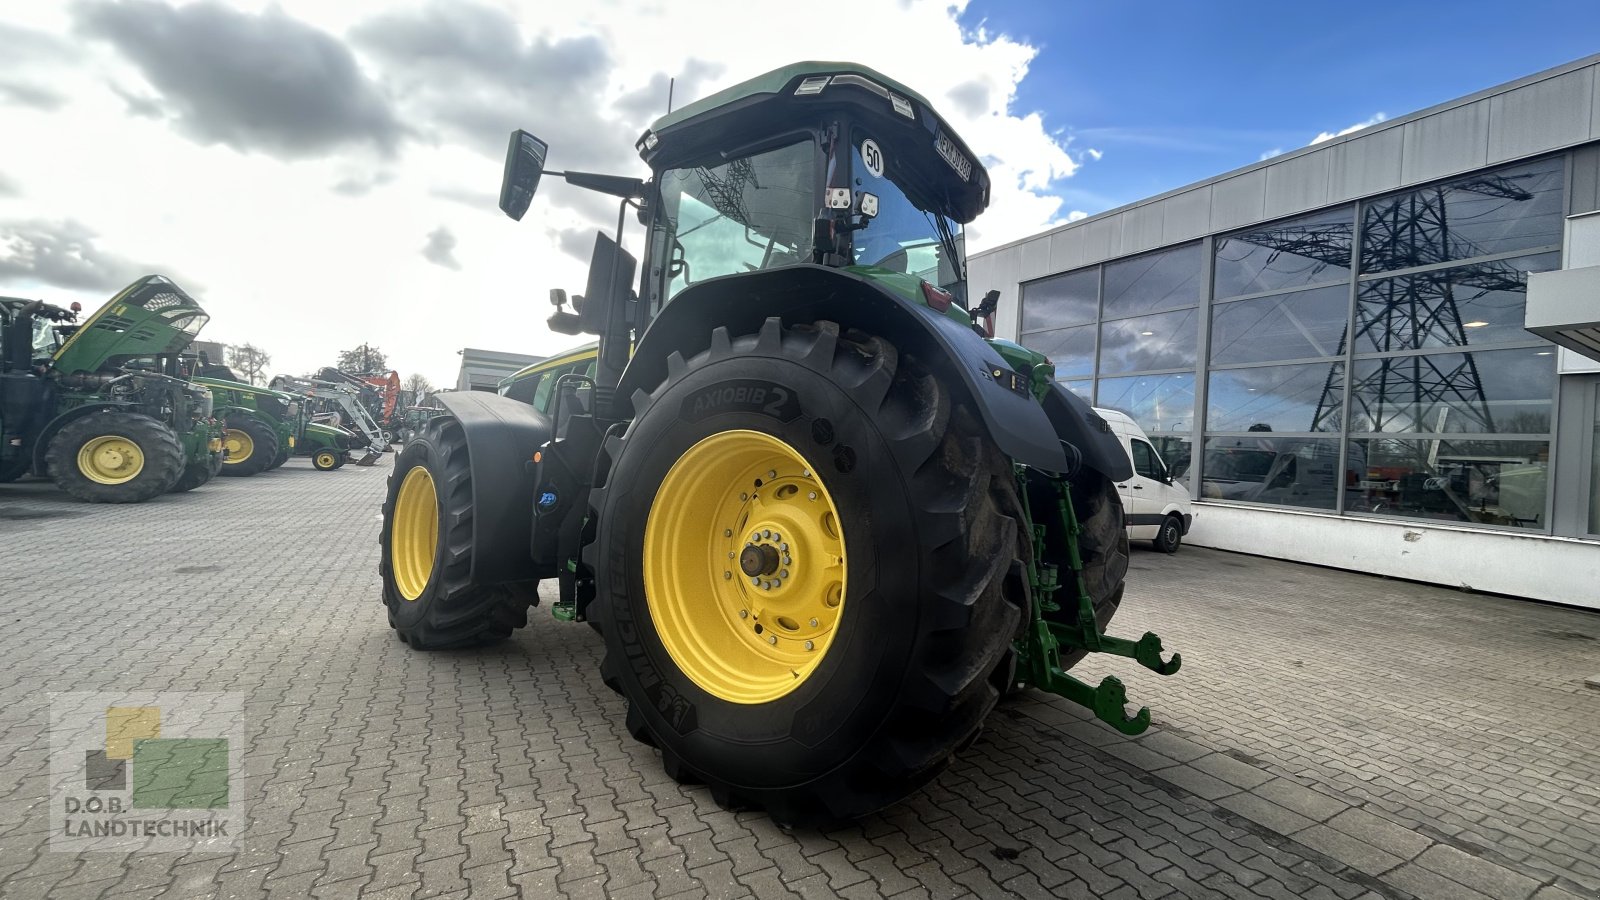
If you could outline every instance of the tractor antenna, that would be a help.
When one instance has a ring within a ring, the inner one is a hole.
[[[669,78],[669,90],[667,104],[667,114],[672,113],[673,102],[673,98],[675,83],[675,78]]]

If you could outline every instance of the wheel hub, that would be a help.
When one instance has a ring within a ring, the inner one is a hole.
[[[84,476],[97,483],[110,485],[124,483],[136,477],[143,470],[144,456],[138,445],[131,440],[117,435],[108,435],[95,438],[82,445],[78,454],[78,468]]]
[[[645,530],[645,597],[664,645],[686,675],[709,692],[733,702],[759,704],[793,691],[815,668],[835,637],[845,589],[845,550],[836,506],[809,463],[785,442],[764,433],[740,430],[711,435],[686,451],[669,472],[655,498]]]

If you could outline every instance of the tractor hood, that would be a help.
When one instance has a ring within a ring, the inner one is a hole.
[[[53,357],[53,368],[64,374],[88,373],[116,367],[128,359],[178,353],[192,342],[209,317],[199,305],[170,280],[158,275],[148,275],[129,285],[97,311],[75,331]]]

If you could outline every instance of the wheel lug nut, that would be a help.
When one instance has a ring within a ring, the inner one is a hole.
[[[731,529],[724,529],[724,537],[731,537],[732,533]]]
[[[763,530],[760,534],[761,537],[770,539],[772,536],[772,532],[769,530]]]
[[[789,545],[786,543],[780,543],[779,549],[784,552],[787,552],[789,549]]]
[[[724,576],[725,580],[731,580],[732,576],[731,571],[725,571]]]
[[[771,539],[776,542],[781,542],[781,533],[773,532],[771,536]]]
[[[789,573],[787,569],[785,569],[780,571],[779,576],[780,579],[785,579],[789,577]]]
[[[792,559],[788,556],[783,557],[783,565],[787,566],[792,564]]]
[[[807,469],[802,471],[801,476],[808,478],[811,476],[811,472]]]
[[[752,584],[757,586],[761,585],[761,579],[757,577],[752,577],[751,580]]]
[[[809,619],[809,625],[812,627],[818,627],[819,623],[818,619],[814,618]]]
[[[777,642],[777,638],[774,634],[768,637],[769,644],[775,645]]]
[[[804,648],[809,651],[814,649],[814,642],[809,640],[804,642]]]
[[[741,492],[739,496],[741,501],[745,501],[748,500],[748,493]]]
[[[817,498],[817,493],[813,491],[808,493],[808,499],[814,502]]]
[[[776,479],[777,475],[775,470],[770,470],[767,476],[768,480]]]
[[[747,610],[740,610],[739,615],[741,619],[749,618],[748,617],[749,614]]]

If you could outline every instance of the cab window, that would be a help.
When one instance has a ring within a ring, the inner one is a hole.
[[[1141,476],[1157,480],[1162,480],[1164,476],[1164,467],[1152,446],[1144,441],[1137,439],[1131,439],[1131,456],[1135,473]]]

